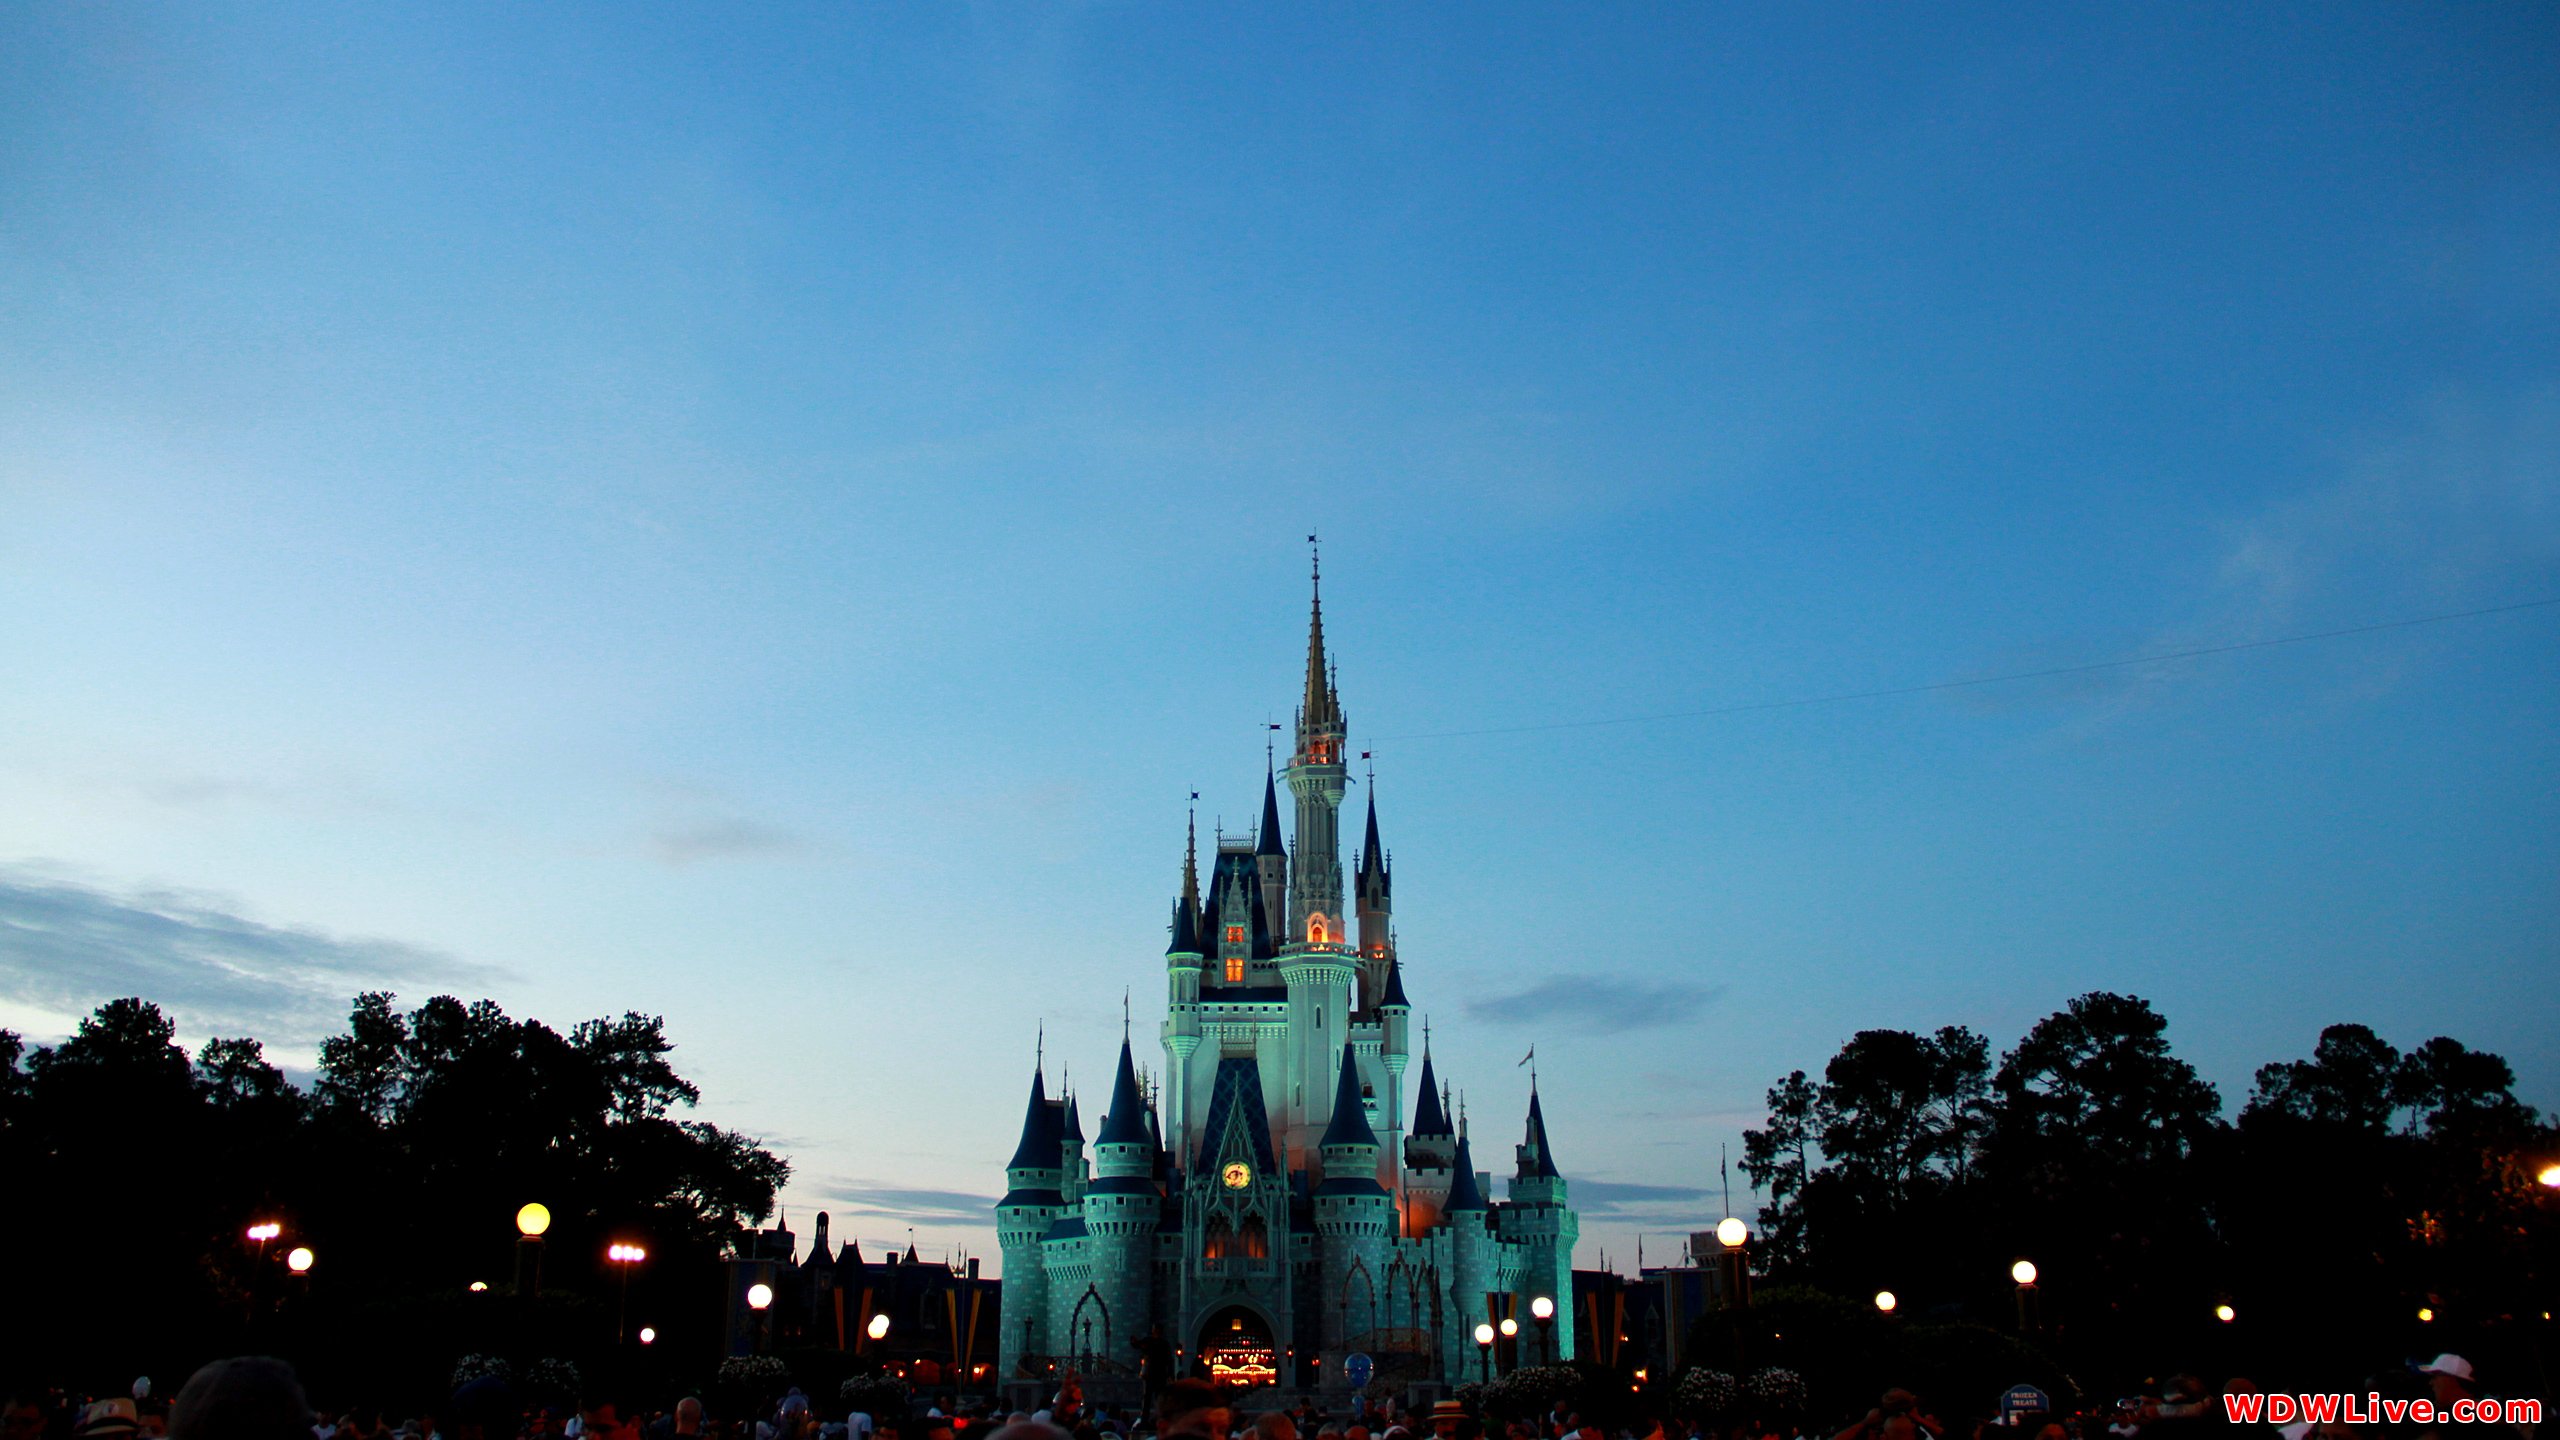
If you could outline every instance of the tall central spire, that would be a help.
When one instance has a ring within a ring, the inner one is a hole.
[[[1288,869],[1290,881],[1283,935],[1289,944],[1348,948],[1352,937],[1345,916],[1343,879],[1339,865],[1338,810],[1349,780],[1344,763],[1346,724],[1325,652],[1321,604],[1320,554],[1311,564],[1312,602],[1304,690],[1297,720],[1296,746],[1284,777],[1296,800],[1296,824]]]
[[[1321,580],[1320,557],[1318,552],[1312,566],[1313,598],[1304,691],[1301,704],[1300,729],[1302,737],[1311,732],[1339,732],[1342,728],[1341,717],[1333,684],[1326,663],[1321,606]],[[1312,548],[1316,536],[1308,537]]]

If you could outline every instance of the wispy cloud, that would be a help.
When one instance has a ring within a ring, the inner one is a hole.
[[[782,827],[742,817],[721,817],[662,824],[648,838],[652,854],[663,864],[679,867],[707,861],[762,858],[798,854],[810,848],[805,838]]]
[[[352,938],[251,920],[214,897],[158,889],[116,894],[22,866],[0,866],[0,997],[55,1014],[81,1014],[108,999],[131,995],[154,1001],[175,1019],[183,1033],[249,1034],[282,1048],[303,1047],[332,1032],[358,990],[484,986],[502,973],[403,942],[374,938]]]
[[[1514,993],[1468,1001],[1468,1012],[1476,1018],[1500,1024],[1538,1023],[1586,1033],[1601,1033],[1687,1023],[1723,996],[1726,987],[1677,982],[1646,983],[1613,976],[1587,974],[1555,977]]]
[[[1626,1219],[1694,1218],[1699,1212],[1698,1205],[1711,1193],[1703,1187],[1660,1185],[1572,1178],[1569,1182],[1571,1198],[1576,1209],[1587,1218]]]
[[[831,1213],[831,1223],[847,1235],[855,1233],[857,1220],[881,1220],[896,1225],[936,1226],[954,1224],[991,1225],[998,1196],[970,1192],[875,1185],[861,1179],[832,1177],[811,1185],[794,1185],[794,1192],[803,1201],[815,1200]]]

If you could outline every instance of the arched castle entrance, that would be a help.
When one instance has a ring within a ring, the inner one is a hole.
[[[1208,1368],[1212,1379],[1219,1384],[1246,1387],[1269,1385],[1280,1382],[1281,1355],[1269,1321],[1256,1307],[1229,1305],[1212,1312],[1201,1324],[1195,1353]]]

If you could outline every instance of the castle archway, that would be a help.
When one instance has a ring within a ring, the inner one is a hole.
[[[1279,1383],[1282,1357],[1269,1320],[1257,1307],[1232,1303],[1214,1311],[1201,1322],[1195,1352],[1215,1383],[1248,1388]]]

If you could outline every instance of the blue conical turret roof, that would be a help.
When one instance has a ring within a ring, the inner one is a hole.
[[[1044,1078],[1036,1069],[1020,1140],[1016,1151],[1008,1164],[1009,1168],[1053,1171],[1059,1168],[1062,1140],[1058,1125],[1058,1111],[1046,1099]]]
[[[1182,954],[1197,955],[1204,953],[1199,942],[1192,903],[1178,896],[1173,903],[1173,915],[1168,955]]]
[[[1426,1047],[1420,1078],[1420,1097],[1411,1133],[1418,1138],[1452,1135],[1452,1127],[1439,1097],[1431,1055]]]
[[[1327,1128],[1319,1142],[1320,1147],[1355,1145],[1376,1147],[1379,1143],[1367,1119],[1354,1054],[1350,1046],[1344,1045],[1333,1112]]]
[[[1455,1174],[1444,1210],[1450,1212],[1471,1211],[1480,1212],[1486,1209],[1484,1197],[1477,1183],[1468,1141],[1462,1136],[1458,1142],[1454,1159]]]
[[[1539,1097],[1533,1085],[1529,1106],[1524,1143],[1519,1157],[1521,1175],[1538,1178],[1560,1178],[1552,1158]]]
[[[1099,1145],[1149,1145],[1151,1141],[1147,1125],[1146,1106],[1137,1080],[1129,1041],[1124,1037],[1108,1113],[1095,1142]]]
[[[1400,961],[1391,956],[1383,998],[1379,1002],[1381,1008],[1390,1007],[1411,1008],[1403,987],[1401,977]]]
[[[1373,788],[1367,798],[1367,812],[1365,838],[1363,842],[1358,876],[1365,881],[1374,875],[1384,881],[1386,868],[1384,851],[1380,839],[1375,803],[1375,793]]]
[[[1276,777],[1267,769],[1265,799],[1255,851],[1257,855],[1284,855],[1285,851],[1280,838],[1280,814],[1276,796]]]

